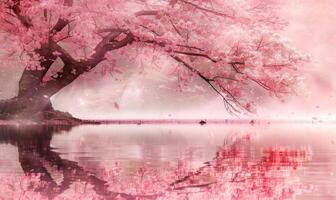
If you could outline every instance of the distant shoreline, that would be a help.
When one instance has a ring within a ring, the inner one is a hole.
[[[248,124],[252,125],[257,124],[305,124],[332,123],[336,123],[336,121],[310,120],[273,120],[251,119],[117,119],[95,120],[86,119],[82,120],[78,119],[74,120],[68,119],[55,119],[51,120],[43,120],[38,122],[29,120],[0,120],[0,125],[91,125],[138,125],[162,125],[166,124],[179,125],[196,125],[219,124]]]

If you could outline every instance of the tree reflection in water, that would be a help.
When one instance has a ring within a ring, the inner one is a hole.
[[[176,167],[162,171],[145,167],[139,168],[138,173],[132,177],[122,180],[120,173],[123,169],[116,168],[112,169],[106,169],[108,172],[104,178],[100,178],[96,175],[91,173],[74,161],[63,159],[50,145],[53,134],[69,131],[72,127],[66,126],[49,127],[45,126],[17,127],[8,126],[0,128],[0,143],[9,143],[18,147],[19,161],[26,176],[12,175],[1,175],[0,199],[114,199],[290,199],[307,188],[293,178],[292,172],[298,170],[311,155],[308,149],[295,149],[272,147],[264,150],[261,155],[256,155],[251,148],[251,137],[248,135],[225,142],[217,151],[214,157],[197,169],[187,169],[188,160],[181,160]]]

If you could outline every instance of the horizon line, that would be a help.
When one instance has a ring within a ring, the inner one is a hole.
[[[327,120],[317,119],[255,119],[224,119],[220,118],[214,119],[199,118],[199,119],[194,118],[176,119],[148,119],[134,118],[132,119],[79,119],[70,121],[58,120],[44,121],[36,122],[28,120],[0,120],[0,125],[81,125],[79,124],[86,125],[84,124],[91,125],[128,125],[163,125],[167,124],[184,125],[194,125],[229,124],[248,124],[252,125],[263,124],[336,124],[336,120],[334,119]]]
[[[270,120],[262,119],[208,119],[204,118],[194,119],[187,118],[183,119],[143,119],[137,118],[139,119],[85,119],[81,120],[85,123],[100,124],[157,124],[199,124],[203,125],[208,124],[252,124],[283,123],[326,123],[324,122],[332,123],[336,123],[336,120],[318,120],[314,119],[310,120],[306,119],[295,119],[291,120],[285,119],[268,119]]]

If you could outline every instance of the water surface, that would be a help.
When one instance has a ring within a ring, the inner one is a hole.
[[[119,198],[130,199],[137,197],[145,199],[182,199],[186,197],[193,199],[207,198],[214,199],[336,199],[336,130],[336,126],[319,124],[245,125],[164,125],[86,125],[74,127],[62,126],[1,126],[0,131],[0,172],[2,179],[0,199],[12,199],[15,192],[9,194],[10,177],[32,177],[39,173],[39,180],[46,184],[23,189],[40,193],[42,197],[59,198],[63,195],[69,197],[79,191],[80,184],[90,185],[90,195],[108,199],[115,199]],[[82,191],[83,196],[76,198],[89,197]]]

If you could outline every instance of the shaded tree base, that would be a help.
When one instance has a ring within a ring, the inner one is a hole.
[[[8,116],[8,115],[5,117],[1,116],[0,119],[0,125],[17,124],[39,124],[44,125],[42,124],[49,125],[77,125],[86,123],[86,121],[74,117],[70,114],[66,112],[59,111],[53,110],[55,111],[40,111],[36,113],[29,118],[22,118],[22,116],[21,115],[18,119],[16,116]]]
[[[83,120],[73,117],[70,113],[54,110],[49,99],[41,98],[20,98],[16,97],[14,98],[0,101],[0,120],[7,121],[27,122],[42,123],[50,123],[73,124],[77,124],[82,122]]]

